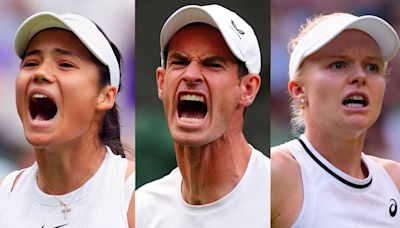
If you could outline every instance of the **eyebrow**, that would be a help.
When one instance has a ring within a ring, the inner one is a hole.
[[[201,59],[201,63],[217,61],[224,63],[230,62],[230,60],[226,59],[226,58],[215,55],[211,55],[213,56],[204,57],[206,58]],[[174,58],[175,59],[184,60],[188,60],[188,57],[181,53],[177,52],[173,53],[172,52],[168,58],[170,59]]]
[[[59,55],[65,55],[74,56],[80,59],[83,59],[79,53],[74,52],[70,51],[60,48],[55,48],[50,52]],[[42,55],[43,53],[44,52],[40,49],[32,49],[34,50],[27,51],[23,57],[24,58],[28,56],[38,55]]]
[[[335,55],[327,55],[322,58],[339,58],[346,59],[351,58],[350,56],[346,55],[337,55],[333,54]],[[371,60],[377,61],[381,61],[384,62],[384,59],[382,57],[372,56],[366,56],[366,59]]]

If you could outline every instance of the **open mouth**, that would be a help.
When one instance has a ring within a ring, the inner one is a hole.
[[[179,119],[186,122],[197,123],[202,121],[205,117],[207,113],[207,105],[205,102],[205,97],[200,95],[187,94],[183,94],[179,96],[179,101],[177,109],[178,109],[178,113]]]
[[[32,96],[29,103],[29,111],[31,116],[33,120],[46,121],[54,118],[57,112],[57,107],[53,101],[45,95],[40,93],[36,93],[32,95]]]
[[[341,103],[347,107],[354,108],[362,108],[368,106],[369,103],[367,97],[365,97],[361,95],[353,95],[349,97],[345,99],[345,100]]]

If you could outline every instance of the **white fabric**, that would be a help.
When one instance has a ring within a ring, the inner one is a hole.
[[[361,16],[360,17],[349,14],[343,14],[345,15],[333,16],[322,21],[310,30],[298,43],[291,54],[289,68],[289,77],[292,78],[300,67],[304,59],[317,51],[326,45],[346,29],[356,29],[364,32],[370,35],[377,43],[382,53],[386,65],[388,61],[392,59],[397,53],[400,47],[399,38],[393,27],[385,21],[378,17],[369,15]]]
[[[136,191],[136,228],[222,228],[226,227],[233,228],[264,228],[269,227],[270,219],[270,160],[253,147],[248,166],[242,178],[236,187],[223,198],[215,202],[205,205],[190,205],[185,202],[181,195],[181,184],[182,178],[178,168],[174,169],[169,175],[148,184]]]
[[[392,179],[383,167],[367,156],[362,153],[362,160],[369,172],[369,176],[364,179],[356,179],[342,172],[336,168],[320,155],[303,134],[301,138],[313,154],[326,166],[332,171],[344,179],[356,185],[364,185],[372,179],[372,183],[368,187],[362,188],[355,188],[345,184],[334,177],[326,171],[311,158],[303,148],[298,140],[289,141],[285,144],[300,165],[301,171],[304,195],[301,211],[296,221],[292,227],[296,228],[313,227],[336,228],[357,228],[400,227],[400,208],[397,204],[396,216],[392,217],[389,212],[391,208],[394,212],[394,204],[400,203],[400,195]]]
[[[248,23],[235,13],[219,5],[212,4],[214,5],[197,6],[199,5],[188,5],[181,8],[174,12],[167,20],[163,26],[160,34],[161,56],[161,65],[164,66],[164,50],[170,40],[176,32],[186,25],[197,22],[208,24],[218,29],[222,35],[227,45],[235,56],[240,60],[245,63],[249,73],[259,73],[261,68],[261,56],[258,41],[253,29]]]
[[[120,81],[120,73],[118,61],[108,40],[92,21],[80,15],[70,13],[68,14],[62,14],[58,15],[54,13],[43,11],[35,14],[28,18],[21,24],[16,33],[14,46],[17,54],[21,59],[24,55],[27,47],[31,39],[39,32],[49,28],[60,28],[68,30],[75,34],[78,38],[89,50],[96,58],[109,68],[110,76],[110,84],[118,89]]]
[[[0,187],[0,227],[14,228],[27,227],[57,227],[66,224],[65,227],[86,227],[90,228],[113,227],[128,227],[127,220],[127,212],[129,203],[134,189],[135,183],[134,174],[125,181],[126,170],[127,166],[127,160],[113,154],[108,147],[105,159],[96,173],[80,188],[64,195],[56,196],[61,200],[70,204],[71,212],[69,212],[66,219],[64,218],[63,207],[58,199],[53,195],[49,195],[41,191],[38,186],[36,181],[35,174],[38,168],[36,163],[23,171],[13,190],[10,191],[16,177],[21,171],[11,173],[4,181]]]

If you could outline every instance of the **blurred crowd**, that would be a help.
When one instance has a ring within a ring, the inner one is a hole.
[[[122,142],[134,152],[134,42],[134,12],[134,1],[122,0],[113,0],[115,1],[101,0],[65,1],[61,0],[0,0],[0,106],[0,179],[13,170],[29,166],[34,160],[34,156],[32,152],[32,148],[26,141],[23,134],[23,129],[18,116],[15,103],[15,79],[19,68],[20,60],[16,55],[13,48],[13,43],[14,35],[18,27],[26,18],[35,13],[41,11],[51,11],[57,13],[68,13],[68,12],[81,14],[96,22],[117,46],[121,52],[123,57],[122,84],[122,89],[117,102],[120,108],[122,123],[121,121]]]
[[[295,136],[291,134],[289,104],[289,96],[287,90],[289,55],[287,49],[287,44],[290,38],[296,35],[298,32],[299,25],[305,22],[307,18],[320,14],[327,14],[335,12],[346,12],[358,15],[365,15],[367,14],[379,16],[389,22],[399,34],[400,30],[400,3],[396,0],[354,0],[350,1],[346,0],[327,1],[311,0],[271,0],[271,95],[271,146],[280,144]],[[396,145],[400,138],[400,54],[388,65],[391,69],[387,85],[381,114],[378,120],[368,131],[367,138],[364,149],[365,153],[395,160],[400,161],[400,151]]]

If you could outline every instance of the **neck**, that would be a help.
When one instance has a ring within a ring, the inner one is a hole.
[[[342,135],[335,134],[330,131],[318,131],[316,134],[313,130],[309,131],[306,130],[305,135],[310,142],[317,151],[326,159],[333,165],[340,170],[353,177],[361,179],[369,175],[363,168],[361,161],[361,155],[366,135],[366,131],[351,137],[341,134]]]
[[[215,141],[203,146],[195,147],[175,144],[176,155],[179,168],[181,172],[183,181],[182,186],[182,196],[187,203],[197,205],[210,203],[220,199],[231,191],[238,184],[246,169],[251,155],[251,149],[247,143],[241,132],[231,135],[225,135]]]
[[[67,145],[61,145],[50,148],[43,149],[34,148],[38,166],[37,179],[38,185],[43,192],[54,195],[61,195],[72,191],[80,187],[92,177],[100,167],[105,156],[105,147],[96,139],[94,143],[90,143],[86,140],[82,140],[77,142],[71,142]]]

